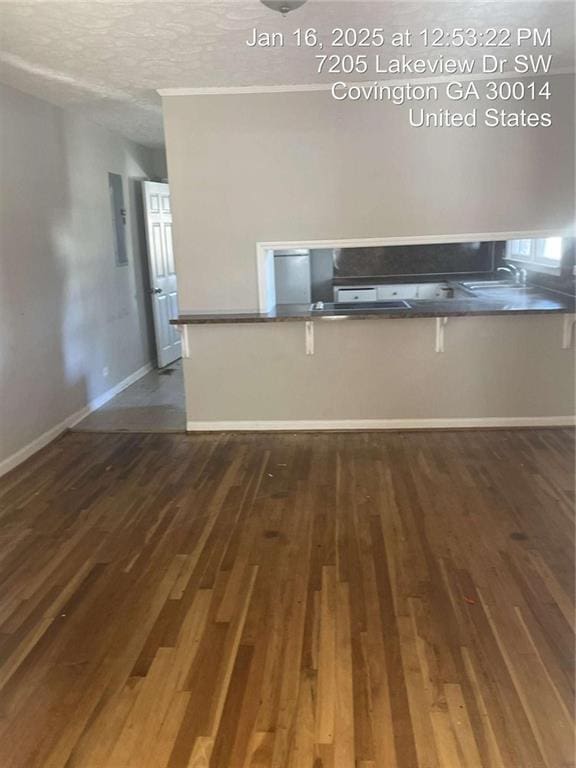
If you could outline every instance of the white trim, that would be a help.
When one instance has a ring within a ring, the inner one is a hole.
[[[101,407],[122,391],[140,379],[153,369],[152,363],[148,363],[133,373],[104,393],[91,401],[83,408],[69,416],[61,422],[35,439],[0,463],[0,477],[14,468],[57,438],[64,432],[73,427],[91,413]]]
[[[365,238],[283,241],[256,242],[256,265],[257,271],[259,312],[268,312],[275,303],[275,287],[272,283],[273,275],[270,265],[274,250],[303,248],[310,249],[376,247],[400,245],[415,245],[520,239],[556,237],[575,237],[576,227],[569,227],[565,231],[549,230],[467,233],[458,233],[435,235],[401,236]]]
[[[318,83],[316,84],[272,85],[232,86],[185,87],[162,88],[157,90],[158,94],[163,97],[196,96],[213,95],[241,95],[306,92],[320,92],[330,90],[332,83]]]
[[[185,360],[190,358],[190,342],[188,332],[188,324],[183,324],[176,326],[181,336],[182,352],[182,356]]]
[[[437,317],[436,320],[436,328],[435,351],[437,353],[443,353],[445,350],[445,327],[448,322],[448,317]]]
[[[307,320],[305,323],[305,353],[309,356],[314,355],[314,324],[312,320]]]
[[[0,477],[8,472],[23,462],[38,451],[56,439],[64,432],[72,427],[88,415],[91,410],[89,406],[86,406],[38,437],[18,451],[0,463]]]
[[[275,273],[274,268],[274,254],[272,250],[258,244],[256,257],[257,261],[258,302],[260,312],[268,312],[272,310],[276,303]]]
[[[571,349],[574,336],[574,329],[576,326],[576,314],[565,314],[563,321],[562,346],[563,349]]]
[[[154,365],[150,362],[138,369],[123,380],[107,391],[93,400],[91,400],[87,407],[90,408],[90,412],[98,409],[108,402],[114,397],[140,379],[152,370]]]
[[[282,431],[325,431],[410,430],[450,429],[541,427],[561,427],[576,426],[576,416],[554,416],[550,417],[497,417],[473,418],[404,419],[313,420],[259,421],[187,421],[187,432]]]
[[[257,243],[259,248],[277,249],[351,247],[372,247],[394,245],[413,245],[470,242],[481,240],[497,240],[557,237],[573,237],[576,233],[576,227],[570,227],[564,232],[556,230],[512,231],[440,234],[436,235],[429,234],[413,236],[409,235],[367,238],[358,238],[340,239],[284,241],[278,242],[270,241]]]
[[[324,92],[332,90],[333,82],[327,83],[315,83],[283,85],[218,86],[200,87],[177,87],[157,89],[157,93],[162,97],[203,96],[216,95],[241,95],[316,92]],[[574,74],[574,70],[569,67],[552,69],[548,73],[536,75],[532,74],[520,74],[513,72],[506,72],[490,74],[483,73],[459,74],[457,79],[461,81],[482,80],[519,80],[537,77],[550,77],[559,75]],[[454,80],[455,75],[442,75],[426,77],[375,79],[371,80],[348,82],[348,86],[360,86],[375,83],[379,85],[393,85],[438,84]]]

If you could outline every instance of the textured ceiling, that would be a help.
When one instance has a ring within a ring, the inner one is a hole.
[[[289,35],[297,26],[311,26],[328,31],[335,26],[382,26],[389,32],[406,28],[470,26],[528,26],[551,27],[553,31],[554,68],[573,69],[574,11],[573,2],[476,0],[472,2],[412,2],[405,0],[309,0],[305,6],[285,18],[263,7],[257,0],[151,0],[27,0],[0,0],[0,81],[76,111],[143,144],[157,145],[163,142],[160,98],[155,89],[181,87],[284,85],[321,82],[324,78],[314,73],[314,52],[289,45],[281,49],[250,49],[244,44],[253,25],[268,32],[283,30]]]

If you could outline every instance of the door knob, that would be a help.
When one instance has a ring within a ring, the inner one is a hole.
[[[151,289],[150,293],[153,294],[158,294],[162,293],[162,289],[160,288],[154,288],[156,289]]]

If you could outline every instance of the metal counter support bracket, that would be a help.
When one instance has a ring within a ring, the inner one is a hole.
[[[576,322],[576,315],[565,314],[563,318],[563,323],[562,346],[563,349],[569,349],[572,345],[574,334],[574,329]]]
[[[448,317],[440,317],[436,319],[436,330],[435,351],[438,353],[443,353],[445,349],[445,327],[448,321]]]
[[[178,325],[177,329],[181,336],[181,341],[182,357],[186,359],[190,358],[189,340],[188,331],[188,325]]]
[[[305,345],[306,355],[314,355],[314,326],[313,321],[305,321]]]

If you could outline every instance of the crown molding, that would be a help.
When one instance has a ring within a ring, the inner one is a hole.
[[[334,83],[327,83],[280,85],[222,86],[200,87],[181,87],[157,89],[157,93],[163,97],[221,95],[241,95],[287,93],[322,92],[329,92]],[[450,76],[445,75],[432,77],[373,79],[364,81],[346,81],[348,86],[360,86],[374,83],[378,85],[420,85],[437,84],[454,81],[502,80],[507,79],[514,80],[546,78],[562,75],[576,75],[572,68],[555,68],[545,75],[506,73],[485,74],[481,73]]]
[[[281,93],[309,92],[314,91],[329,91],[333,84],[319,83],[314,84],[274,85],[232,86],[222,86],[191,88],[185,87],[158,89],[157,92],[161,97],[186,96],[223,95],[260,94]]]

